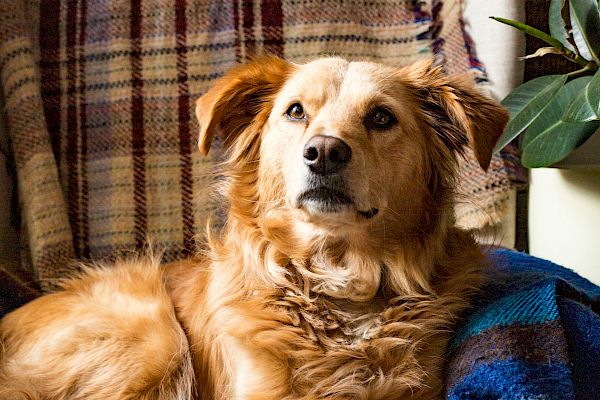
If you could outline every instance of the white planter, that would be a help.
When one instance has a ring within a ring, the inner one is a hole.
[[[595,283],[600,285],[600,133],[597,132],[584,146],[584,148],[571,155],[568,160],[556,165],[560,167],[568,166],[570,168],[542,168],[530,170],[529,207],[529,250],[532,255],[551,260],[573,270]]]

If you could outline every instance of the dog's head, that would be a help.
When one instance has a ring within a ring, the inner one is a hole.
[[[217,82],[197,103],[196,111],[200,126],[200,150],[206,154],[215,135],[221,135],[228,154],[228,195],[234,215],[253,221],[259,226],[272,217],[298,229],[333,236],[353,235],[371,229],[392,233],[427,232],[438,227],[440,219],[450,213],[457,154],[470,147],[484,170],[490,162],[492,149],[508,119],[504,109],[478,92],[466,80],[444,76],[439,69],[426,62],[403,68],[395,68],[367,62],[348,62],[339,58],[322,58],[301,66],[273,57],[263,57],[232,70]]]

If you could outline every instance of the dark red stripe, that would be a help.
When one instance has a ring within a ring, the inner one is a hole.
[[[176,21],[175,25],[176,31],[177,69],[178,91],[178,116],[179,148],[181,168],[181,177],[180,181],[182,200],[181,206],[182,210],[183,234],[184,255],[190,255],[194,250],[194,244],[193,240],[194,232],[194,216],[192,212],[193,206],[192,202],[193,198],[190,124],[190,97],[188,84],[187,61],[187,37],[186,33],[187,25],[185,12],[186,10],[186,0],[176,0],[175,8],[176,12]]]
[[[86,84],[85,77],[85,61],[84,52],[86,35],[87,19],[87,0],[81,0],[81,6],[79,22],[79,47],[78,62],[79,90],[78,103],[80,107],[79,112],[80,129],[81,141],[80,146],[81,150],[80,169],[80,181],[81,189],[80,199],[81,203],[80,210],[80,229],[81,257],[89,259],[90,255],[89,236],[89,196],[87,170],[87,113],[85,93],[85,88]]]
[[[77,60],[76,56],[77,34],[77,14],[78,4],[77,0],[70,0],[67,4],[66,41],[67,63],[67,104],[66,151],[65,158],[67,173],[67,193],[69,209],[69,215],[74,241],[75,256],[79,258],[81,255],[81,242],[79,232],[79,217],[80,213],[79,190],[79,134],[77,128],[78,113],[77,106]]]
[[[264,0],[261,9],[262,30],[264,41],[264,46],[265,50],[280,57],[284,56],[283,20],[283,15],[282,4],[280,0]]]
[[[60,162],[61,96],[59,81],[60,77],[59,63],[60,32],[59,34],[60,9],[59,1],[55,0],[40,1],[40,15],[39,46],[41,54],[41,58],[45,63],[40,63],[41,81],[41,92],[43,101],[44,113],[48,131],[50,136],[53,152],[58,164]]]
[[[131,7],[130,31],[131,43],[132,96],[131,113],[132,135],[132,142],[134,201],[134,230],[136,245],[138,249],[142,249],[146,243],[147,223],[146,186],[145,157],[144,113],[142,69],[141,40],[142,17],[141,12],[141,0],[131,0]]]
[[[254,0],[242,0],[243,21],[242,22],[244,37],[244,45],[246,49],[246,55],[247,57],[251,56],[255,54],[256,46],[256,42],[254,32],[254,12],[253,8]]]
[[[238,63],[242,61],[241,58],[241,38],[242,34],[239,28],[240,21],[239,10],[240,5],[239,0],[232,0],[233,10],[234,28],[236,33],[235,38],[235,52],[236,60]]]
[[[444,39],[440,36],[442,31],[443,25],[443,21],[441,12],[443,8],[444,4],[442,0],[433,0],[432,5],[432,21],[429,33],[432,41],[432,49],[434,56],[436,60],[443,60],[445,63],[445,57],[443,48],[445,44]]]

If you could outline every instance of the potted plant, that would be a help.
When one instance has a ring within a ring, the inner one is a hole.
[[[529,249],[532,254],[548,258],[576,269],[581,274],[600,284],[600,247],[598,243],[600,236],[600,163],[586,170],[567,170],[538,168],[553,166],[565,166],[559,163],[584,145],[596,161],[600,159],[599,134],[594,134],[600,127],[600,3],[596,0],[549,0],[549,34],[519,22],[496,17],[492,18],[533,36],[549,45],[523,58],[561,56],[572,62],[577,68],[571,73],[546,75],[531,80],[514,89],[501,103],[509,110],[511,116],[508,126],[496,146],[497,151],[518,137],[522,163],[525,167],[532,168],[529,195]]]
[[[491,17],[498,21],[512,26],[549,44],[526,58],[546,56],[552,54],[562,56],[580,66],[579,70],[566,74],[546,75],[526,82],[512,91],[501,103],[510,111],[511,118],[503,136],[499,139],[495,150],[499,150],[521,134],[522,164],[530,168],[549,166],[563,159],[587,140],[600,126],[600,3],[596,0],[552,0],[550,4],[549,17],[550,34],[519,22],[497,17]]]

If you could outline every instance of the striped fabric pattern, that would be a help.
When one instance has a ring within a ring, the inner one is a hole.
[[[490,256],[494,266],[489,269],[489,282],[482,290],[471,313],[451,344],[447,369],[447,391],[449,400],[495,399],[510,400],[555,400],[596,399],[600,398],[600,289],[571,271],[541,259],[506,250],[496,250]]]
[[[379,0],[375,1],[291,0],[238,0],[224,1],[198,0],[3,0],[0,5],[0,72],[18,178],[23,224],[23,244],[30,256],[24,258],[44,289],[51,289],[55,281],[71,273],[76,267],[72,260],[106,260],[124,252],[142,249],[148,240],[163,250],[167,262],[191,254],[213,208],[208,188],[215,158],[204,160],[196,150],[196,123],[193,117],[193,101],[206,90],[214,79],[261,49],[301,62],[328,53],[355,59],[367,59],[400,66],[424,57],[435,56],[449,73],[470,73],[480,83],[485,83],[485,73],[463,28],[460,0]],[[484,176],[472,157],[463,163],[462,198],[457,214],[462,224],[475,227],[496,223],[504,211],[511,180],[510,167],[499,155],[494,157],[488,174]]]

